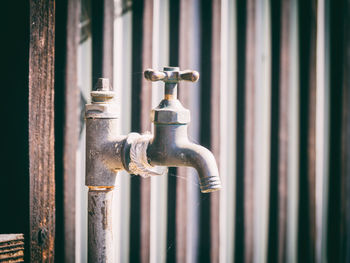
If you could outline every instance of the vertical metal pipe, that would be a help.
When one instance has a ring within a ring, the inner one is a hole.
[[[116,259],[115,260],[115,255],[114,240],[115,240],[113,228],[112,206],[113,202],[114,187],[95,187],[89,186],[88,199],[88,245],[89,249],[88,254],[88,262],[94,263],[97,262],[109,262],[114,263]]]
[[[91,104],[87,104],[85,113],[86,123],[86,179],[85,184],[89,187],[88,198],[88,262],[92,263],[103,262],[116,262],[115,251],[115,241],[113,227],[113,193],[115,184],[116,174],[122,167],[121,161],[113,153],[119,152],[118,144],[116,139],[117,133],[117,112],[114,98],[115,94],[110,89],[109,80],[101,78],[97,81],[96,91],[91,92]],[[119,160],[116,164],[114,160]]]

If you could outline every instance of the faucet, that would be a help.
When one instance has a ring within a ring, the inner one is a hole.
[[[163,71],[156,71],[149,69],[144,72],[145,78],[150,81],[163,81],[165,85],[164,99],[160,103],[151,113],[151,119],[154,124],[154,134],[147,133],[145,134],[131,133],[127,135],[118,135],[117,131],[118,123],[118,113],[115,101],[115,94],[110,87],[108,79],[100,78],[91,94],[91,103],[86,105],[85,111],[86,127],[86,178],[85,183],[88,187],[88,256],[89,262],[115,262],[114,245],[114,235],[112,213],[112,203],[116,177],[118,171],[125,170],[130,173],[146,177],[165,174],[166,169],[159,171],[155,166],[170,167],[187,166],[195,168],[198,172],[201,192],[208,193],[221,189],[221,183],[215,159],[212,153],[207,149],[190,141],[187,134],[187,128],[190,121],[190,111],[184,108],[177,98],[177,85],[180,80],[195,82],[200,78],[198,72],[189,70],[181,71],[176,67],[165,67]]]
[[[165,67],[163,72],[158,72],[151,70],[146,70],[144,73],[146,79],[152,81],[162,81],[165,83],[164,98],[156,108],[152,110],[151,118],[154,125],[154,136],[149,145],[147,150],[147,154],[150,164],[156,166],[189,166],[194,168],[198,171],[201,192],[204,193],[212,192],[221,189],[221,184],[219,174],[215,159],[212,153],[204,147],[191,142],[188,138],[187,131],[188,124],[190,121],[190,111],[184,108],[177,98],[177,85],[179,81],[183,80],[195,82],[199,79],[199,74],[195,71],[181,71],[176,67]]]

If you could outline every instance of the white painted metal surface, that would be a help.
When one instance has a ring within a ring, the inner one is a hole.
[[[256,48],[255,53],[256,57],[255,70],[255,128],[254,141],[255,148],[254,167],[254,206],[254,231],[255,235],[254,240],[254,262],[266,262],[267,260],[268,227],[269,195],[270,169],[270,139],[271,135],[270,131],[271,99],[271,38],[270,28],[271,26],[270,19],[270,2],[266,0],[257,0],[256,5]]]
[[[167,210],[167,193],[168,175],[163,176],[156,176],[151,178],[151,191],[150,240],[150,262],[159,263],[166,261],[166,254],[167,246],[166,248]],[[158,70],[162,70],[165,65],[169,65],[169,0],[154,0],[153,5],[154,9],[153,24],[152,68]],[[164,83],[161,81],[152,83],[152,108],[156,107],[163,98],[164,94]]]
[[[316,78],[316,156],[316,258],[317,262],[326,262],[327,226],[328,189],[329,173],[329,161],[330,107],[330,30],[330,1],[324,0],[319,0],[317,7],[317,37]]]
[[[120,115],[118,130],[119,134],[128,134],[131,130],[131,81],[132,72],[131,68],[132,54],[132,11],[130,8],[123,11],[123,5],[125,1],[119,0],[115,0],[114,42],[114,90],[116,91],[118,104]],[[115,223],[117,230],[117,241],[116,254],[117,262],[129,262],[130,218],[130,175],[125,171],[121,171],[117,176],[115,204],[115,208],[113,212],[116,213],[116,219]]]
[[[222,122],[220,126],[221,138],[227,138],[220,141],[220,171],[223,187],[220,193],[220,262],[234,262],[234,238],[235,212],[234,205],[235,201],[236,177],[236,106],[235,102],[237,89],[236,84],[236,73],[237,67],[235,58],[236,56],[236,7],[234,1],[227,0],[223,0],[221,12],[222,16],[221,23],[221,96],[220,114]]]
[[[299,179],[298,181],[299,173],[299,134],[299,72],[298,66],[299,62],[298,55],[299,50],[298,45],[298,3],[296,0],[292,0],[291,19],[291,37],[290,35],[291,43],[290,56],[292,60],[291,64],[290,81],[291,83],[289,107],[289,131],[288,131],[291,143],[289,147],[288,186],[288,190],[289,195],[288,200],[288,219],[289,221],[287,227],[287,262],[291,263],[293,262],[297,262],[297,233],[298,211],[298,189]]]

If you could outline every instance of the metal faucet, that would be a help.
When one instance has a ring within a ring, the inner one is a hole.
[[[89,248],[88,255],[89,262],[115,262],[112,211],[112,201],[117,171],[125,170],[132,174],[137,174],[145,177],[165,174],[165,170],[159,171],[155,166],[177,167],[182,166],[194,167],[199,174],[201,192],[206,193],[219,190],[221,186],[218,170],[214,156],[208,149],[189,141],[187,134],[187,125],[190,121],[190,111],[184,108],[177,98],[177,83],[182,80],[195,82],[200,78],[197,71],[181,71],[176,67],[165,67],[163,71],[145,70],[144,75],[147,80],[154,81],[162,81],[166,84],[164,98],[156,108],[152,110],[151,118],[154,125],[154,135],[133,133],[123,136],[117,134],[117,125],[118,114],[115,101],[115,94],[111,89],[108,79],[99,78],[95,90],[91,92],[91,104],[87,104],[85,113],[86,123],[86,184],[89,188],[88,197],[88,244]]]
[[[193,143],[189,141],[187,133],[187,126],[190,121],[190,111],[184,108],[177,98],[177,85],[179,81],[183,80],[195,82],[199,79],[199,74],[195,71],[181,71],[176,67],[165,67],[163,72],[158,72],[151,70],[146,70],[144,73],[146,79],[152,81],[164,81],[165,85],[164,94],[164,98],[156,108],[152,110],[151,118],[154,125],[154,136],[149,145],[147,151],[147,155],[151,165],[166,166],[187,166],[194,167],[198,173],[200,181],[200,188],[202,193],[212,192],[221,189],[221,184],[219,174],[215,159],[212,153],[207,149],[202,146]]]

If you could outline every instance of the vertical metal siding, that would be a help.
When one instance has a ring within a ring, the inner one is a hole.
[[[235,181],[236,153],[235,149],[236,141],[236,108],[233,102],[236,101],[237,91],[237,73],[236,48],[237,41],[236,34],[236,6],[234,2],[229,0],[222,0],[221,11],[221,70],[220,109],[220,114],[221,118],[220,125],[220,175],[222,180],[223,188],[220,192],[220,262],[234,262],[234,227],[236,219],[234,206],[235,202]]]
[[[257,25],[256,20],[256,14],[257,2],[254,0],[248,0],[247,3],[246,41],[245,50],[246,59],[245,68],[244,91],[245,95],[244,102],[244,128],[243,169],[242,174],[237,174],[237,176],[243,176],[243,186],[244,192],[243,196],[244,218],[244,247],[243,262],[253,262],[254,256],[254,239],[256,235],[254,232],[254,215],[257,211],[254,211],[254,205],[255,187],[254,183],[255,159],[255,138],[254,134],[255,124],[255,87],[257,79],[256,70],[257,59],[256,54],[257,45],[256,38],[256,30]]]
[[[221,7],[222,3],[221,0],[216,0],[211,2],[211,14],[212,20],[211,31],[212,33],[210,37],[211,48],[210,79],[210,87],[211,93],[209,105],[211,110],[210,115],[210,149],[213,153],[216,159],[218,166],[220,170],[220,156],[221,136],[220,124],[222,121],[220,112],[221,90],[221,16]],[[210,195],[210,262],[219,262],[220,260],[220,192],[215,192]]]
[[[197,173],[191,168],[170,169],[167,177],[146,179],[122,173],[118,176],[117,199],[115,208],[118,237],[116,250],[118,262],[303,262],[323,261],[340,251],[345,259],[345,250],[330,245],[334,239],[340,237],[344,246],[346,239],[334,222],[338,222],[328,210],[333,203],[340,202],[332,211],[342,216],[342,228],[348,227],[345,215],[340,213],[347,203],[346,177],[346,148],[341,148],[340,139],[331,141],[335,134],[346,141],[347,101],[328,112],[337,102],[337,96],[347,96],[345,78],[335,81],[338,74],[333,71],[333,85],[344,85],[343,90],[330,92],[328,60],[329,50],[329,14],[325,12],[330,1],[322,0],[316,8],[316,1],[218,0],[138,0],[132,1],[116,0],[114,24],[113,73],[114,85],[120,104],[120,132],[124,134],[131,131],[142,132],[151,130],[149,113],[162,97],[161,84],[145,83],[142,72],[147,68],[159,69],[167,65],[200,71],[200,81],[196,84],[180,83],[179,97],[183,105],[191,110],[190,138],[210,148],[218,160],[224,188],[221,192],[203,195],[199,191]],[[86,248],[84,230],[86,218],[84,188],[77,186],[77,232],[76,261],[85,262]],[[85,87],[85,97],[92,84],[88,68],[93,65],[80,62],[78,82]],[[92,59],[88,40],[80,45],[79,61]],[[77,184],[83,183],[83,145],[78,158]],[[332,61],[340,61],[338,69],[345,67],[338,54]],[[335,38],[340,42],[345,33],[335,32]],[[344,26],[333,14],[333,24]],[[331,103],[327,104],[327,93],[331,93]],[[337,167],[340,161],[341,166],[331,171],[326,167]],[[337,152],[333,159],[327,156]],[[334,3],[331,10],[338,10]]]
[[[288,131],[290,142],[288,152],[288,161],[290,165],[288,167],[288,212],[287,212],[289,220],[287,224],[287,262],[297,262],[297,229],[298,207],[298,175],[299,159],[298,161],[299,143],[298,131],[299,129],[299,99],[298,101],[299,93],[299,73],[298,69],[299,59],[298,54],[299,50],[298,45],[298,0],[293,0],[291,3],[290,32],[290,47],[289,54],[291,59],[290,62],[290,80],[289,101],[288,116],[289,120],[288,127],[289,127]]]
[[[165,176],[151,177],[151,207],[150,230],[150,262],[165,262],[167,249],[166,245],[167,205],[167,180],[169,175]],[[153,4],[154,6],[153,25],[152,68],[161,70],[164,65],[169,65],[169,2],[166,0],[155,0]],[[152,108],[156,107],[163,98],[164,94],[163,82],[152,83],[151,91],[152,93]],[[146,117],[150,120],[150,114]]]
[[[120,116],[119,129],[120,134],[128,134],[131,130],[131,97],[132,91],[131,87],[132,63],[132,8],[130,3],[119,0],[114,2],[116,10],[115,14],[114,31],[115,29],[114,40],[114,65],[114,89],[117,94],[117,99],[119,107]],[[116,207],[115,207],[117,231],[117,240],[116,244],[117,262],[129,262],[130,234],[130,204],[131,198],[130,175],[124,171],[117,176]]]
[[[151,90],[152,84],[145,80],[142,73],[144,69],[152,67],[152,50],[153,28],[153,0],[138,1],[133,1],[133,19],[132,23],[133,27],[132,52],[132,127],[132,131],[143,132],[149,131],[151,127],[149,117],[149,113],[152,103]],[[131,190],[130,239],[130,261],[149,262],[150,248],[150,199],[151,181],[138,177],[131,177]]]
[[[306,260],[310,262],[315,261],[315,174],[315,127],[316,123],[315,119],[316,105],[316,1],[299,1],[298,5],[299,9],[299,65],[299,110],[299,167],[299,201],[298,224],[298,260]]]
[[[67,63],[66,68],[65,93],[65,120],[64,143],[64,221],[66,226],[64,236],[64,245],[65,257],[64,259],[66,263],[75,262],[76,244],[76,228],[75,224],[76,218],[76,186],[77,152],[80,130],[80,90],[78,84],[78,76],[77,72],[78,68],[78,50],[80,34],[79,26],[80,8],[80,1],[68,1],[67,30],[67,36],[66,59]]]
[[[178,252],[177,262],[194,262],[198,260],[199,211],[200,213],[199,204],[200,196],[197,175],[193,168],[178,168],[178,175],[181,180],[178,180],[177,199],[178,210],[177,217],[177,228],[179,229],[177,239],[177,246]],[[180,0],[180,7],[179,52],[179,66],[183,69],[199,69],[200,63],[200,4],[199,0]],[[191,122],[188,128],[189,138],[196,142],[199,142],[200,124],[198,120],[200,119],[200,88],[201,78],[198,83],[186,83],[184,82],[179,84],[179,99],[185,108],[188,108],[191,112]]]
[[[316,119],[316,195],[316,262],[326,262],[326,239],[327,212],[328,193],[327,189],[328,185],[329,149],[329,113],[330,99],[329,101],[330,85],[329,70],[330,54],[329,50],[330,46],[330,36],[329,32],[330,20],[329,1],[324,0],[318,1],[317,8],[317,66],[316,70],[317,70]]]

